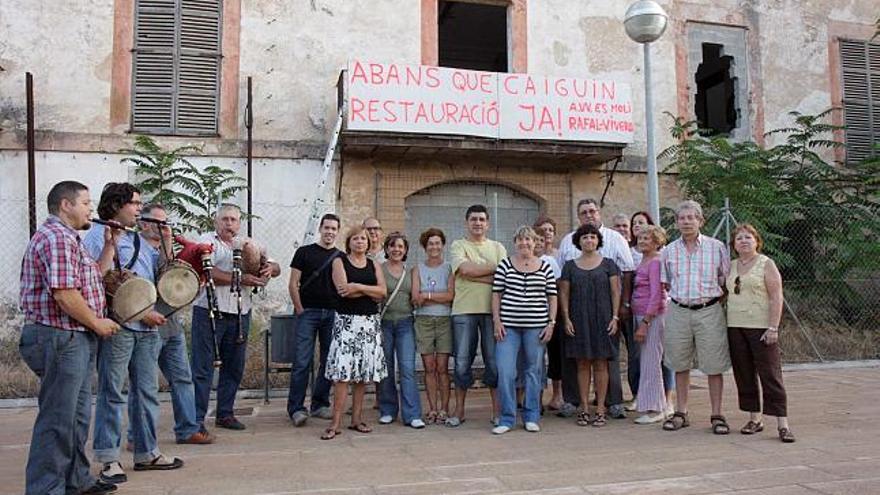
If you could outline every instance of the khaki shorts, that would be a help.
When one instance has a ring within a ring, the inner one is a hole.
[[[696,368],[708,375],[722,374],[731,367],[724,309],[720,303],[698,310],[683,308],[672,302],[665,318],[664,353],[664,363],[672,370],[678,372]]]
[[[451,318],[448,316],[415,316],[416,343],[419,354],[432,354],[436,353],[451,354],[453,349],[453,340],[451,326]]]

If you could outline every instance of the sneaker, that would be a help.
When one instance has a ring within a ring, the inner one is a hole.
[[[662,421],[666,418],[665,412],[660,412],[652,414],[645,414],[641,416],[634,420],[634,423],[643,425],[656,423]]]
[[[421,429],[425,427],[426,426],[425,422],[421,419],[419,418],[415,418],[417,419],[413,419],[410,423],[409,426],[415,429]]]
[[[392,423],[394,419],[393,416],[389,415],[384,415],[379,418],[378,422],[381,424],[385,425],[390,424]]]
[[[247,426],[242,423],[234,416],[227,416],[229,417],[216,418],[215,425],[222,428],[233,430],[245,430]]]
[[[201,445],[212,444],[214,441],[214,437],[209,432],[205,431],[197,431],[197,432],[188,437],[188,438],[177,440],[177,444],[188,444]]]
[[[79,492],[82,495],[103,495],[109,493],[115,492],[118,488],[115,484],[107,483],[101,480],[97,480],[91,487]]]
[[[294,412],[290,419],[295,427],[300,427],[305,425],[309,416],[306,412],[302,410],[297,410],[299,411]]]
[[[500,426],[496,426],[491,430],[492,434],[497,435],[501,435],[507,433],[511,428],[507,426],[506,426],[498,425]]]
[[[461,426],[462,422],[463,422],[459,417],[455,416],[449,416],[445,421],[445,426],[454,428],[457,427]]]
[[[104,464],[100,473],[100,481],[110,484],[117,484],[127,482],[127,477],[119,461],[115,461]]]
[[[608,407],[608,414],[611,418],[618,419],[626,419],[626,412],[622,404],[616,404]]]
[[[538,432],[540,431],[540,427],[538,423],[532,422],[526,422],[524,426],[524,429],[529,432]]]
[[[574,416],[577,412],[577,407],[570,403],[566,403],[561,406],[556,414],[558,417],[565,418],[570,418]]]
[[[140,462],[134,464],[134,471],[160,470],[173,470],[182,467],[184,464],[183,460],[175,456],[170,457],[163,454],[160,454],[149,462]]]
[[[321,419],[329,420],[333,418],[332,408],[324,406],[319,408],[311,413],[311,417],[315,417]]]

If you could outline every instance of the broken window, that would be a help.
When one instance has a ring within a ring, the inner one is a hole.
[[[721,134],[728,135],[737,127],[736,88],[735,89],[736,78],[732,76],[733,57],[729,55],[724,55],[724,45],[709,43],[702,43],[702,60],[695,74],[695,80],[697,88],[695,102],[695,112],[699,126],[703,134],[708,136]]]
[[[507,7],[503,5],[493,5],[441,0],[438,5],[438,57],[440,66],[467,69],[500,72],[508,72]]]

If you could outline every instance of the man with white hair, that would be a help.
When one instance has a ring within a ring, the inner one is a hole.
[[[721,411],[723,388],[723,373],[731,367],[724,310],[720,304],[726,296],[726,279],[730,269],[730,258],[724,243],[700,233],[700,229],[704,223],[702,208],[697,202],[689,200],[679,204],[675,211],[677,227],[682,236],[668,245],[661,253],[661,280],[666,287],[672,302],[666,316],[664,342],[665,364],[676,373],[676,412],[662,425],[665,430],[673,431],[689,426],[688,401],[691,368],[696,367],[708,376],[712,431],[716,434],[729,434],[730,428]]]
[[[213,338],[217,340],[221,364],[217,389],[216,426],[233,430],[243,430],[247,427],[233,415],[234,400],[243,375],[252,304],[252,287],[265,286],[269,279],[280,275],[280,265],[270,259],[261,267],[259,275],[241,274],[241,323],[244,342],[238,343],[238,314],[237,295],[232,290],[233,248],[245,240],[238,235],[241,225],[241,210],[237,205],[223,204],[215,215],[215,232],[203,234],[199,242],[213,245],[212,261],[213,265],[212,275],[219,312],[214,319],[216,335],[212,332],[206,289],[202,289],[193,307],[192,326],[192,356],[191,361],[196,403],[196,419],[203,429],[210,398],[210,389],[213,376],[214,344]]]

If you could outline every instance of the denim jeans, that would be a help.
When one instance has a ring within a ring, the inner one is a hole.
[[[307,387],[311,386],[310,412],[314,413],[321,408],[330,406],[329,396],[332,382],[325,378],[326,361],[332,337],[332,331],[336,312],[330,309],[306,308],[302,314],[297,316],[294,337],[294,360],[292,367],[287,407],[288,416],[293,416],[295,412],[305,410],[304,404]],[[319,370],[310,385],[309,376],[313,367],[314,351],[316,338],[319,344],[320,354]]]
[[[199,431],[200,427],[195,418],[195,403],[193,382],[187,352],[185,336],[182,332],[162,339],[162,343],[158,361],[158,365],[167,382],[169,383],[175,424],[174,431],[176,440],[182,441]],[[138,395],[131,395],[128,402],[129,418],[132,418],[138,408]],[[134,442],[131,420],[130,423],[128,437],[128,442]],[[135,379],[132,375],[131,380]]]
[[[483,383],[490,388],[496,388],[498,379],[495,357],[495,348],[494,329],[491,314],[459,314],[452,316],[453,328],[455,362],[454,371],[454,381],[457,389],[468,389],[474,382],[472,366],[476,355],[478,340],[480,345],[484,367]]]
[[[388,372],[388,376],[379,383],[379,404],[380,416],[387,415],[395,419],[400,411],[404,423],[408,424],[421,416],[420,396],[415,376],[415,366],[416,352],[415,335],[412,316],[396,321],[382,320],[383,342],[383,348]],[[398,397],[395,372],[395,354],[400,376],[400,392]]]
[[[91,486],[95,481],[89,470],[90,464],[84,448],[88,438],[91,413],[91,378],[95,363],[97,337],[92,333],[68,331],[37,324],[26,324],[22,330],[19,346],[22,359],[40,377],[40,387],[38,399],[39,409],[33,428],[26,470],[26,495],[62,495],[68,493],[76,493]]]
[[[158,331],[134,331],[122,329],[117,334],[100,342],[98,353],[98,380],[93,447],[95,461],[105,463],[120,460],[123,415],[127,402],[123,390],[127,376],[131,378],[128,393],[129,398],[136,396],[138,407],[129,418],[134,435],[134,462],[147,462],[159,455],[157,432],[159,416],[158,385],[158,358],[161,341]]]
[[[242,378],[246,356],[247,340],[250,324],[250,313],[242,315],[242,327],[246,342],[239,345],[236,341],[238,334],[238,322],[237,315],[222,313],[222,317],[215,318],[216,328],[216,339],[218,343],[221,363],[217,391],[217,399],[216,418],[232,417],[235,397]],[[201,426],[207,413],[210,397],[211,384],[213,377],[214,344],[208,310],[194,305],[192,320],[192,347],[191,365],[195,393],[196,421]]]
[[[541,408],[540,399],[542,370],[545,347],[539,337],[543,327],[532,328],[514,327],[505,327],[506,334],[504,339],[496,343],[496,351],[498,382],[498,395],[501,406],[500,426],[512,427],[516,423],[517,400],[516,394],[517,364],[520,350],[524,351],[525,360],[524,375],[524,399],[522,416],[523,422],[539,422]]]

